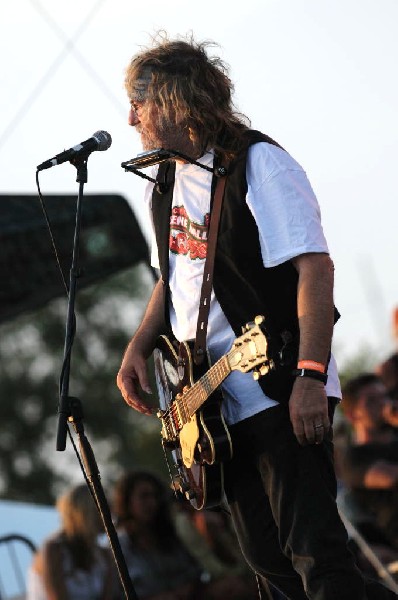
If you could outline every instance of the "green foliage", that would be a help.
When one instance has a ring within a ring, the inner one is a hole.
[[[140,320],[153,285],[152,277],[141,264],[76,293],[76,332],[72,352],[68,394],[81,400],[84,429],[92,447],[104,483],[111,482],[125,469],[137,466],[164,472],[165,465],[160,442],[160,425],[157,419],[140,415],[125,404],[116,385],[115,380],[124,350]],[[41,309],[4,324],[0,327],[0,462],[0,496],[7,499],[43,503],[53,503],[59,491],[70,483],[71,467],[60,467],[65,461],[61,452],[56,452],[56,433],[58,420],[59,380],[63,361],[67,300],[54,300]],[[75,462],[71,470],[79,474],[78,459],[72,455]],[[68,425],[73,436],[78,443],[73,425]],[[69,437],[66,450],[72,450]]]

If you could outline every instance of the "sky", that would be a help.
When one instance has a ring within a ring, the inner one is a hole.
[[[305,169],[320,203],[324,228],[336,271],[335,302],[342,315],[335,329],[334,351],[340,364],[365,348],[380,360],[397,348],[392,325],[392,314],[398,303],[398,279],[396,273],[396,252],[398,132],[398,80],[396,76],[398,0],[247,0],[242,3],[203,0],[199,3],[152,0],[138,3],[131,0],[2,0],[0,8],[0,116],[0,193],[36,193],[35,170],[39,163],[105,129],[112,135],[112,146],[105,152],[94,152],[89,158],[85,193],[120,193],[128,199],[146,236],[149,236],[148,216],[142,202],[143,180],[121,168],[120,163],[136,156],[141,150],[138,136],[127,124],[128,104],[123,85],[124,71],[131,57],[143,46],[150,44],[152,34],[165,29],[171,37],[192,32],[197,40],[212,40],[220,46],[210,49],[229,64],[236,106],[251,119],[252,125],[276,139]],[[77,194],[76,169],[67,163],[40,173],[42,194],[60,193]]]
[[[0,535],[22,535],[34,544],[36,548],[40,547],[45,538],[55,532],[60,526],[59,514],[54,507],[50,507],[25,503],[0,500]],[[16,541],[11,544],[5,543],[0,544],[0,592],[4,598],[11,598],[16,594],[21,592],[21,575],[25,576],[32,560],[32,553],[29,547],[21,541]]]

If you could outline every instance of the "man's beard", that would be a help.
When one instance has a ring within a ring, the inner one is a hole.
[[[150,130],[143,128],[141,124],[135,127],[140,134],[143,150],[146,151],[162,148],[169,150],[173,150],[194,158],[197,158],[197,149],[195,144],[190,138],[187,128],[182,125],[177,125],[164,122],[153,123]]]

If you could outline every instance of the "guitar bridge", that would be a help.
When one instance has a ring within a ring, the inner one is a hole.
[[[178,436],[173,422],[170,416],[170,410],[157,410],[157,416],[160,420],[162,425],[161,430],[162,443],[169,448],[173,449],[178,446],[177,442]]]

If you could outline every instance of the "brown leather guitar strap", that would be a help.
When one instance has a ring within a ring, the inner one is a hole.
[[[215,188],[213,206],[211,211],[207,249],[201,292],[198,316],[196,335],[193,352],[193,359],[196,365],[200,365],[203,361],[205,355],[208,318],[210,307],[210,303],[212,288],[214,266],[215,252],[218,234],[221,210],[227,176],[227,172],[228,162],[224,160],[223,165],[218,168],[218,175]]]

